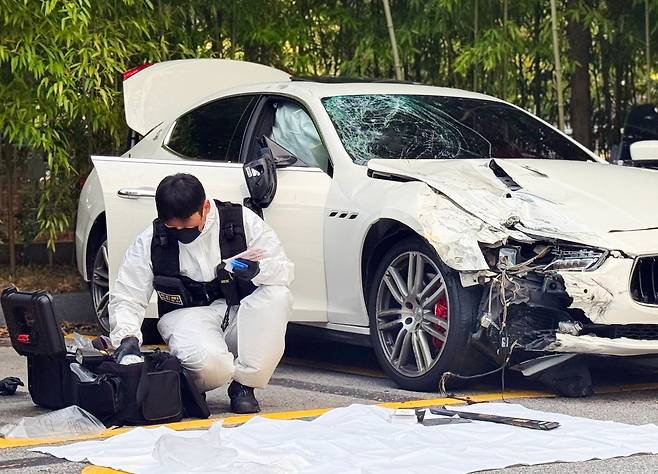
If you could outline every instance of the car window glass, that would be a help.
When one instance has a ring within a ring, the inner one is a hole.
[[[182,157],[201,160],[229,162],[237,162],[245,129],[257,99],[253,96],[236,96],[218,100],[201,106],[180,117],[176,122],[167,142],[166,146]]]
[[[274,104],[275,111],[271,137],[273,141],[280,145],[294,155],[307,166],[316,167],[327,170],[329,159],[328,153],[310,116],[300,105],[289,101],[282,101]]]
[[[333,123],[344,147],[355,163],[364,165],[371,159],[457,159],[480,158],[521,158],[554,159],[587,161],[592,159],[585,151],[550,127],[545,125],[530,115],[507,104],[494,101],[459,97],[404,95],[382,95],[333,96],[321,100]]]

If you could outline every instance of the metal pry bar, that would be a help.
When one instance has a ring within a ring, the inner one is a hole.
[[[456,415],[462,418],[477,421],[483,421],[510,425],[524,428],[548,431],[558,428],[561,425],[557,422],[536,420],[485,414],[484,414],[450,410],[443,407],[438,408],[430,408],[430,413],[438,415],[449,416],[451,417]]]

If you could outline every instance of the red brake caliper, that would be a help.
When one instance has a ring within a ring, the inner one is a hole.
[[[435,306],[435,314],[438,318],[443,320],[448,321],[448,314],[447,301],[444,295],[437,303]],[[439,349],[443,346],[444,342],[432,336],[431,342],[435,348]],[[444,329],[438,325],[434,324],[435,329],[442,334],[446,332]]]

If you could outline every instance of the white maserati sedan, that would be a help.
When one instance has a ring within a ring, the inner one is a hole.
[[[528,375],[582,354],[605,356],[658,356],[658,171],[609,165],[558,130],[516,106],[482,94],[414,84],[297,78],[275,69],[251,63],[223,60],[180,60],[139,67],[123,76],[126,122],[142,138],[120,157],[93,157],[94,170],[85,182],[79,204],[76,236],[78,269],[89,283],[100,323],[107,330],[107,297],[127,245],[155,218],[154,191],[161,178],[179,171],[193,174],[201,180],[210,198],[255,204],[276,231],[295,266],[293,327],[372,346],[384,371],[404,389],[435,390],[444,371],[467,375],[515,361]],[[266,147],[277,172],[266,174],[260,165]],[[152,330],[156,315],[153,304],[145,324]],[[249,186],[247,176],[261,176],[259,186]]]

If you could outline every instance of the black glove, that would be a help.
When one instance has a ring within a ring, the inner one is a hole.
[[[106,336],[99,336],[94,338],[91,342],[92,342],[92,346],[97,350],[102,351],[107,351],[112,347],[108,344],[108,340]]]
[[[236,259],[236,261],[247,265],[247,268],[239,268],[234,265],[233,268],[233,272],[236,278],[245,281],[251,281],[255,276],[259,274],[260,270],[259,263],[258,261],[253,261],[245,259]]]
[[[14,395],[16,392],[18,386],[24,386],[24,383],[17,377],[8,377],[0,380],[0,395]]]
[[[123,357],[127,355],[134,355],[141,356],[140,346],[139,341],[136,337],[132,336],[128,336],[121,341],[121,343],[114,353],[113,356],[116,362],[120,362]]]

